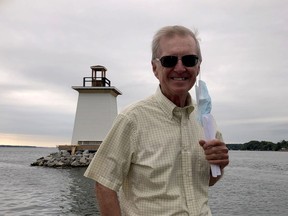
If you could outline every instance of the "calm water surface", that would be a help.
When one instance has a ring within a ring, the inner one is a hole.
[[[230,151],[230,156],[231,162],[227,168],[224,178],[215,186],[211,187],[210,194],[210,205],[213,211],[213,215],[220,216],[230,216],[234,215],[241,216],[288,216],[288,152],[282,152],[238,151]]]
[[[53,148],[10,148],[0,147],[0,215],[14,216],[35,215],[39,216],[44,215],[77,215],[82,216],[95,215],[99,215],[93,189],[95,185],[93,181],[82,176],[86,168],[61,169],[57,169],[41,167],[31,167],[30,164],[40,157],[45,156],[58,150]],[[288,216],[288,152],[262,152],[230,151],[231,164],[226,169],[224,178],[216,185],[210,188],[210,205],[214,216],[272,216]]]
[[[59,169],[40,167],[31,167],[30,164],[40,157],[45,156],[53,152],[57,152],[57,149],[47,148],[0,148],[0,215],[9,215],[13,216],[20,215],[33,215],[37,216],[48,215],[99,215],[95,202],[95,198],[93,190],[93,181],[82,176],[86,168],[64,169]]]

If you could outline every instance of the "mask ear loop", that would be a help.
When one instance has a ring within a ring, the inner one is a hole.
[[[199,73],[197,77],[196,78],[196,87],[198,90],[197,97],[198,99],[198,97],[201,93],[200,83],[201,79],[201,71],[199,71]],[[198,100],[197,98],[197,102],[198,104]]]
[[[197,77],[196,78],[195,92],[196,94],[196,101],[197,107],[199,106],[199,102],[201,93],[200,83],[201,77],[201,73],[199,70],[199,73]],[[198,110],[197,114],[198,112],[197,117],[197,119],[200,124],[202,124],[201,118],[201,114]]]
[[[196,98],[196,103],[199,104],[199,95],[201,94],[200,90],[201,92],[200,86],[200,82],[199,82],[201,79],[201,73],[199,70],[199,73],[197,77],[196,78],[196,84],[195,88]]]

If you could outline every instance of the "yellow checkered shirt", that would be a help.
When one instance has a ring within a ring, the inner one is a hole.
[[[203,148],[198,144],[199,140],[204,138],[204,132],[197,120],[197,106],[192,104],[191,96],[189,96],[190,105],[183,108],[177,107],[161,93],[160,87],[155,94],[144,100],[138,102],[130,106],[118,115],[110,131],[104,140],[84,175],[113,190],[118,191],[121,208],[123,215],[136,216],[147,216],[190,215],[197,216],[202,215],[208,216],[212,214],[208,205],[208,192],[210,172],[210,167],[205,158]]]

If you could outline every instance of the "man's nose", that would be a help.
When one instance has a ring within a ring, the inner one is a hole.
[[[174,70],[177,71],[185,71],[186,69],[182,62],[183,61],[179,58],[176,65],[175,64]]]

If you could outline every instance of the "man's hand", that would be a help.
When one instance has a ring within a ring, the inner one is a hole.
[[[221,140],[213,139],[215,140],[208,141],[200,140],[199,143],[202,147],[204,150],[206,157],[207,161],[211,164],[219,165],[221,170],[229,164],[229,160],[228,149],[225,144],[226,143],[219,141]]]
[[[221,170],[222,174],[221,176],[215,178],[210,175],[210,177],[209,186],[213,186],[221,177],[222,176],[224,171],[223,169],[229,164],[229,160],[228,149],[225,144],[226,143],[219,141],[221,140],[213,139],[215,140],[208,141],[200,140],[199,143],[201,145],[204,150],[205,155],[207,160],[210,164],[219,165]]]

